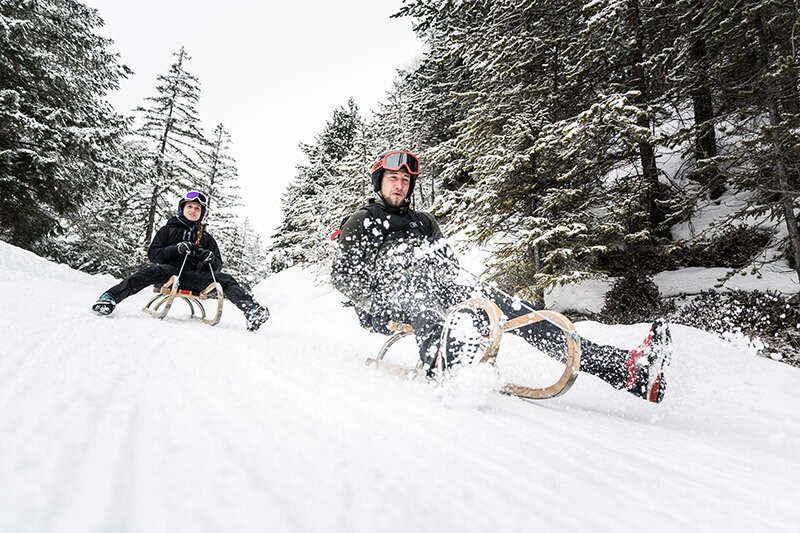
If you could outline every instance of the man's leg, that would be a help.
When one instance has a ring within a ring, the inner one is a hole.
[[[420,310],[413,315],[411,321],[421,360],[427,369],[433,369],[439,354],[440,340],[443,327],[444,319],[443,315],[437,311],[428,309],[426,310]]]
[[[581,337],[581,370],[601,378],[616,388],[622,388],[625,382],[622,368],[628,355],[628,351],[609,346],[602,346]],[[555,324],[542,320],[514,330],[511,332],[521,337],[529,343],[547,355],[562,362],[566,362],[567,346],[563,331]],[[531,309],[536,309],[531,302],[524,301],[515,302],[506,296],[496,291],[492,291],[491,297],[509,320],[529,313]]]
[[[473,293],[473,288],[454,284],[443,284],[423,299],[416,299],[417,305],[409,305],[405,310],[406,314],[411,317],[410,321],[414,331],[420,354],[420,358],[427,368],[433,369],[437,362],[437,358],[440,354],[442,332],[444,327],[446,313],[449,308],[469,298]],[[457,362],[462,355],[463,344],[457,340],[448,338],[446,360],[448,366]]]
[[[663,396],[666,385],[661,374],[661,364],[655,364],[650,359],[655,359],[652,350],[664,350],[669,343],[669,331],[661,323],[655,323],[642,346],[629,350],[598,344],[581,337],[581,370],[598,377],[618,389],[625,389],[634,394],[656,402],[660,401]],[[566,342],[563,331],[554,324],[543,320],[511,331],[547,355],[563,362],[566,360]],[[502,312],[510,319],[526,314],[535,307],[529,302],[522,300],[521,305],[514,305],[510,299],[502,295],[493,295]],[[654,367],[647,368],[652,362]]]

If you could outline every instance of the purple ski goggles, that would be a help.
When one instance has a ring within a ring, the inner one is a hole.
[[[208,202],[208,198],[204,193],[197,191],[189,191],[184,195],[183,199],[187,201],[194,201],[199,202],[202,206],[206,207]]]

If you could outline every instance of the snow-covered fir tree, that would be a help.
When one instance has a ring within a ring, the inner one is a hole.
[[[332,229],[337,229],[343,218],[365,204],[367,199],[372,195],[372,188],[368,170],[374,159],[376,154],[386,149],[386,145],[380,136],[380,132],[374,121],[360,121],[357,125],[351,148],[348,153],[342,160],[338,168],[341,178],[338,194],[340,199],[332,206],[329,220],[335,224]]]
[[[800,93],[797,67],[800,44],[797,30],[800,18],[796,3],[788,1],[741,0],[736,2],[690,4],[686,9],[692,9],[702,31],[705,61],[718,84],[716,91],[721,127],[737,142],[727,143],[716,157],[710,157],[709,161],[734,190],[751,192],[749,203],[733,217],[740,219],[749,216],[774,222],[774,231],[780,241],[771,246],[784,250],[794,268],[800,273],[800,234],[796,215],[800,169]]]
[[[119,63],[117,55],[109,50],[112,41],[96,34],[103,22],[96,11],[75,0],[41,0],[34,2],[0,1],[0,191],[0,239],[31,249],[41,243],[41,239],[59,229],[65,216],[75,213],[105,181],[109,168],[113,167],[119,141],[125,130],[124,121],[104,98],[129,71]]]
[[[766,205],[761,199],[754,209],[787,219],[788,241],[793,239],[791,176],[795,175],[792,129],[797,90],[794,26],[798,11],[790,2],[601,0],[556,3],[543,0],[510,0],[491,3],[467,0],[459,2],[407,2],[398,15],[414,18],[416,32],[429,44],[425,56],[407,78],[411,99],[431,123],[448,118],[437,134],[413,132],[420,140],[424,166],[440,175],[443,188],[433,209],[449,223],[449,230],[467,228],[481,241],[497,245],[497,271],[518,288],[533,283],[539,287],[584,276],[625,271],[633,262],[655,270],[670,238],[668,227],[689,214],[700,197],[716,198],[738,178],[737,189],[779,190]],[[756,146],[748,146],[735,158],[718,152],[716,125],[723,119],[741,133],[764,121]],[[659,164],[660,153],[692,153],[691,164],[668,175]],[[412,121],[412,128],[422,128],[426,120]]]
[[[260,235],[252,226],[248,218],[244,218],[239,224],[229,243],[228,250],[225,254],[225,269],[234,275],[241,285],[249,289],[268,275],[270,268],[266,248]]]
[[[414,111],[413,89],[407,84],[405,72],[399,72],[385,98],[380,102],[370,118],[369,125],[371,131],[372,143],[371,160],[384,151],[395,149],[409,150],[418,154],[420,150],[419,132],[423,129],[418,125],[419,115]],[[433,179],[419,181],[415,187],[414,197],[415,205],[420,208],[430,206],[435,198],[435,184]],[[363,180],[364,172],[369,165],[369,161],[361,170],[358,175],[359,179]]]
[[[202,162],[203,180],[200,189],[207,192],[209,199],[207,222],[209,223],[225,257],[229,255],[233,241],[239,227],[239,221],[236,212],[241,206],[236,163],[231,154],[231,137],[224,125],[218,124],[210,136],[208,149],[203,153]]]
[[[447,218],[458,215],[461,199],[472,183],[470,174],[471,162],[467,154],[459,151],[452,142],[458,133],[455,124],[464,118],[467,108],[456,95],[470,94],[472,90],[472,73],[466,66],[458,51],[458,38],[468,26],[467,21],[460,21],[460,13],[469,20],[475,17],[463,11],[466,5],[449,2],[407,2],[395,16],[413,17],[415,24],[414,28],[427,45],[427,52],[415,67],[406,72],[400,73],[400,80],[404,86],[416,139],[424,166],[420,194],[430,198],[430,203],[437,202],[437,212]]]
[[[307,161],[298,166],[296,175],[286,190],[281,200],[282,220],[277,230],[273,235],[270,250],[270,263],[276,271],[298,263],[315,262],[327,255],[328,238],[340,221],[335,218],[341,211],[343,188],[344,181],[342,170],[348,155],[354,150],[355,142],[361,121],[357,105],[351,98],[347,104],[336,108],[312,144],[301,143],[300,148]],[[347,169],[353,164],[347,163]]]
[[[141,181],[141,172],[147,169],[146,162],[150,155],[148,149],[138,136],[129,136],[120,146],[117,163],[107,170],[106,179],[102,186],[82,208],[65,219],[65,232],[57,238],[47,240],[46,254],[81,270],[93,273],[106,273],[121,277],[129,274],[147,261],[146,250],[141,241],[141,213],[129,207],[142,201],[136,184]]]
[[[149,243],[160,216],[174,212],[174,197],[190,189],[202,187],[205,178],[201,164],[203,153],[208,143],[202,132],[196,105],[200,97],[199,80],[187,70],[190,57],[183,47],[181,47],[167,73],[157,76],[156,96],[148,97],[146,105],[136,109],[140,114],[141,124],[137,132],[149,141],[151,160],[147,163],[150,170],[143,178],[147,180],[140,184],[142,202],[133,209],[141,210],[143,222],[142,243]]]

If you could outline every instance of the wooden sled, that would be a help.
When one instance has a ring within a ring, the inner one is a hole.
[[[174,275],[159,288],[155,288],[156,294],[146,305],[143,310],[155,318],[162,319],[168,314],[173,302],[177,298],[186,302],[190,310],[191,318],[200,320],[204,323],[213,326],[220,322],[223,310],[224,294],[222,286],[216,281],[211,283],[202,291],[197,293],[179,288],[178,277]],[[210,298],[216,298],[217,302],[215,316],[206,319],[206,311],[202,301]],[[208,296],[215,290],[215,295]]]
[[[567,350],[567,356],[563,373],[556,382],[546,387],[530,387],[509,383],[502,385],[500,392],[531,400],[546,399],[556,397],[567,392],[576,380],[580,367],[581,348],[579,338],[571,321],[559,313],[551,311],[537,311],[502,322],[502,313],[494,302],[481,298],[474,298],[459,304],[448,310],[445,320],[445,328],[442,334],[442,349],[446,353],[450,318],[455,313],[463,310],[484,311],[489,319],[489,334],[481,339],[479,348],[482,353],[478,362],[494,365],[498,354],[503,333],[544,320],[551,322],[564,332]],[[369,366],[373,365],[379,369],[409,379],[424,377],[425,372],[421,361],[414,369],[384,360],[388,351],[398,340],[413,333],[413,328],[408,324],[389,323],[388,328],[395,333],[385,343],[375,358],[368,358],[365,363]]]

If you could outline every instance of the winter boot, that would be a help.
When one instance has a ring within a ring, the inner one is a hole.
[[[245,317],[247,321],[247,330],[255,332],[259,329],[261,325],[269,319],[270,314],[267,308],[259,305],[255,305],[245,312]]]
[[[627,378],[624,387],[633,394],[654,403],[660,403],[664,396],[667,384],[663,371],[670,361],[671,355],[671,335],[667,325],[661,320],[656,320],[652,325],[643,343],[630,351],[626,363]]]
[[[108,292],[104,292],[92,306],[92,310],[96,313],[103,316],[110,315],[113,311],[116,305],[116,303],[112,295]]]
[[[462,310],[447,317],[448,334],[444,345],[440,346],[442,326],[434,327],[417,334],[421,357],[429,378],[433,376],[441,369],[449,369],[472,363],[475,359],[480,357],[484,331],[488,331],[488,320],[482,319],[481,315],[471,310]]]
[[[447,341],[448,365],[468,365],[481,356],[481,343],[484,337],[489,336],[488,319],[484,312],[465,309],[448,316],[449,328]]]

